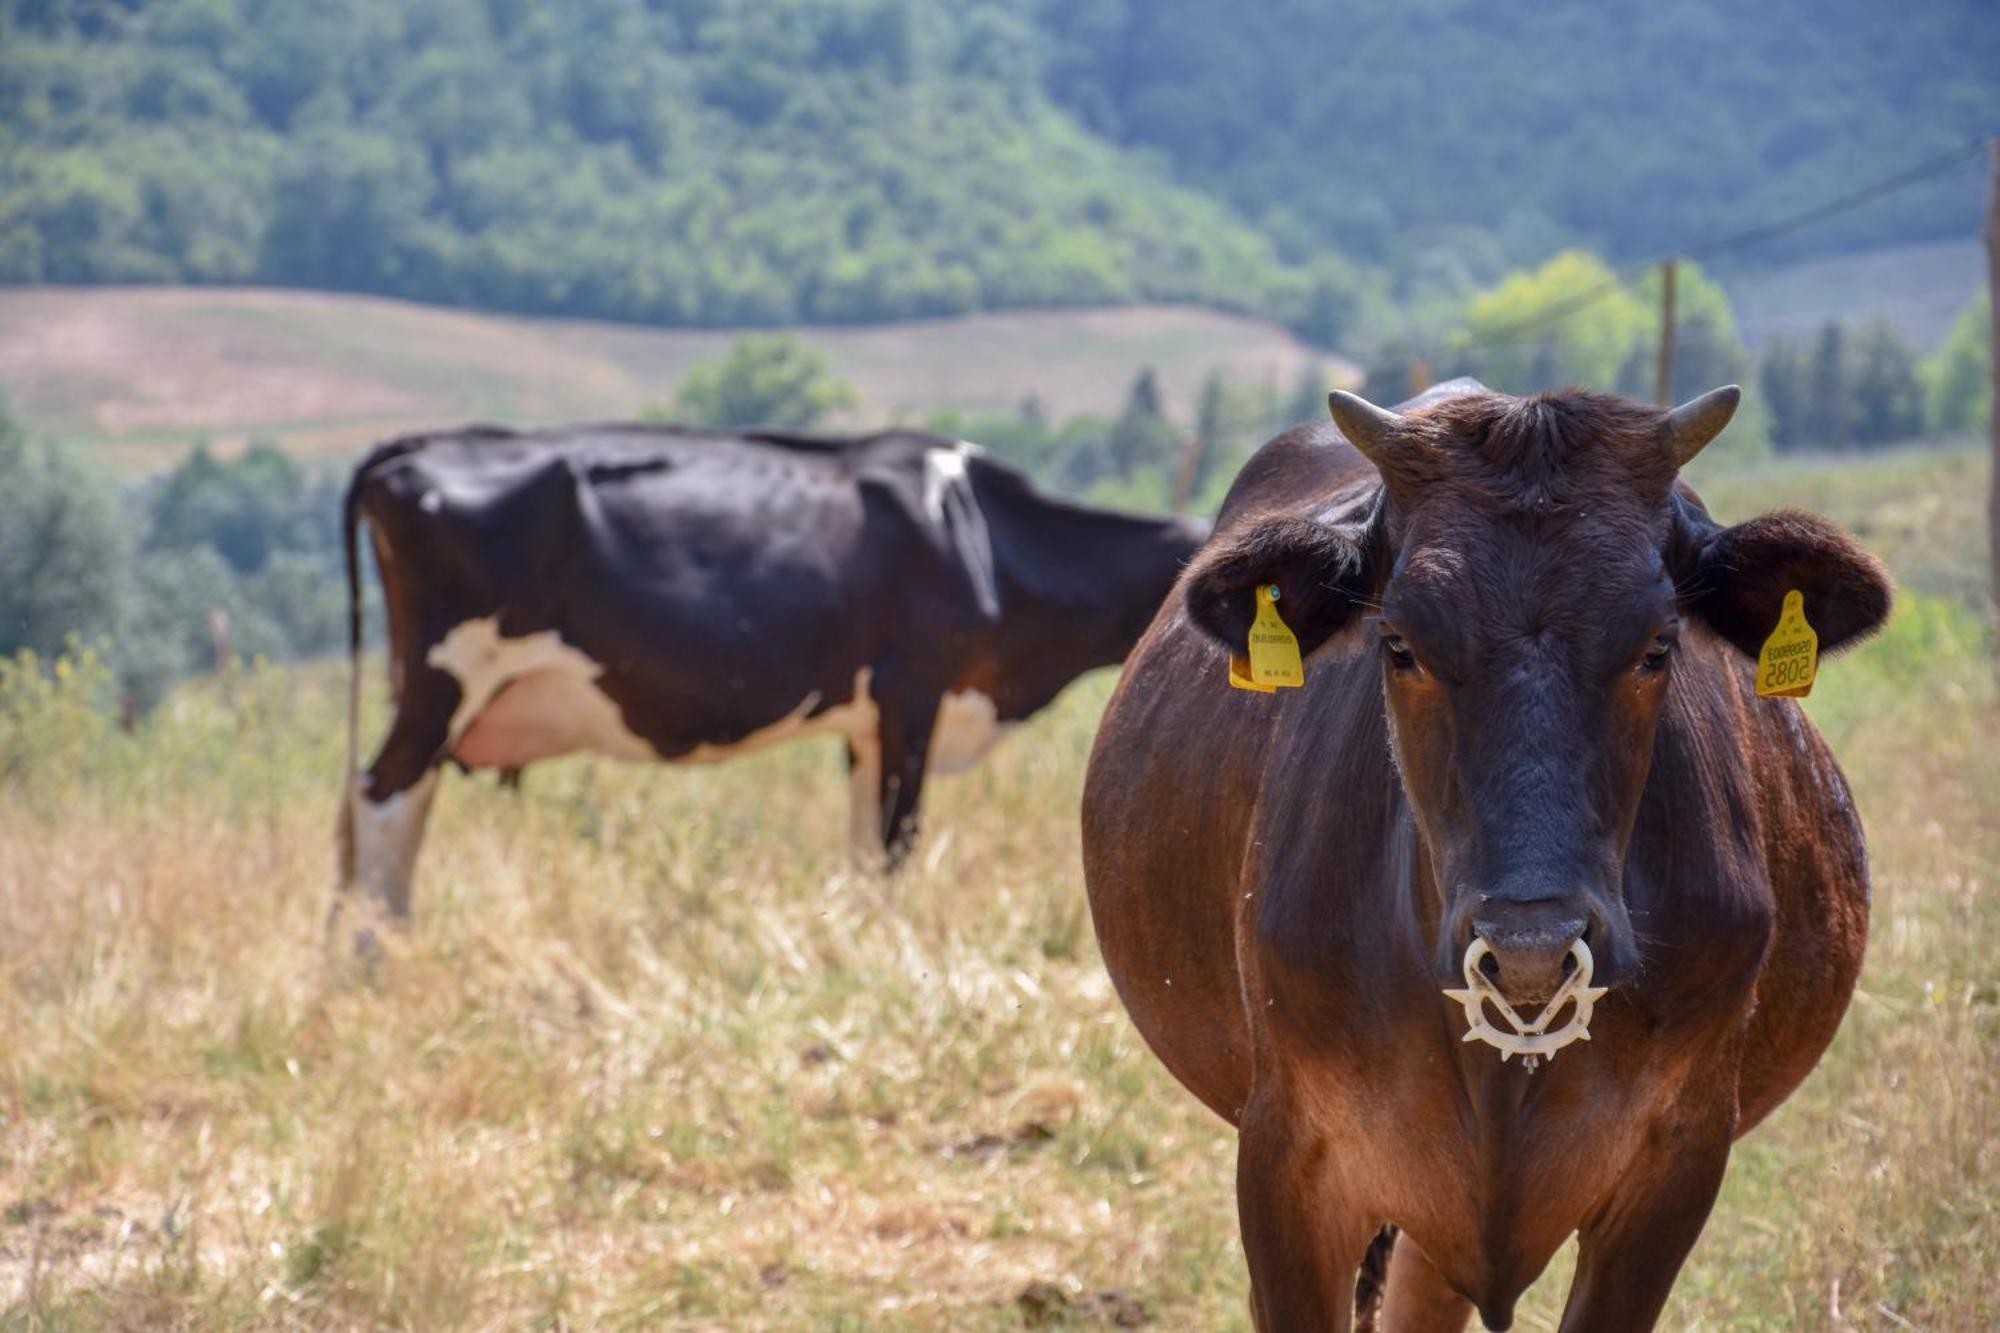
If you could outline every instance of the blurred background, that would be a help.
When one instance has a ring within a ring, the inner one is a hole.
[[[418,931],[377,989],[325,986],[319,957],[345,690],[337,514],[347,468],[375,441],[434,426],[627,418],[856,432],[909,424],[977,441],[1058,491],[1131,508],[1212,511],[1249,451],[1347,385],[1388,404],[1457,373],[1515,392],[1576,384],[1665,400],[1740,381],[1746,407],[1693,474],[1718,517],[1802,504],[1845,522],[1897,577],[1901,611],[1877,644],[1828,668],[1809,706],[1852,774],[1877,855],[1876,939],[1862,993],[1824,1070],[1746,1148],[1669,1312],[1669,1327],[1974,1330],[2000,1326],[2000,977],[2000,759],[1995,756],[1985,517],[1992,325],[1981,233],[2000,118],[2000,9],[1989,0],[1409,0],[568,0],[0,0],[0,1311],[0,1327],[1246,1327],[1225,1133],[1150,1062],[1097,968],[1075,862],[1074,809],[1102,674],[932,802],[927,847],[893,885],[847,877],[835,751],[818,746],[672,775],[576,759],[538,769],[520,798],[459,781],[441,806]],[[1524,1305],[1521,1328],[1554,1326],[1559,1273]]]
[[[188,590],[227,610],[240,650],[283,657],[326,649],[339,619],[323,583],[335,536],[323,477],[368,444],[404,430],[455,423],[629,417],[857,430],[916,423],[977,440],[1061,490],[1138,507],[1213,507],[1244,454],[1278,427],[1318,416],[1329,383],[1387,400],[1457,372],[1515,391],[1574,383],[1652,396],[1659,382],[1661,258],[1680,257],[1669,394],[1679,399],[1732,379],[1752,387],[1725,456],[1878,449],[1975,433],[1988,412],[1979,220],[1986,178],[1977,139],[2000,123],[2000,24],[1987,3],[1571,3],[1511,8],[1444,0],[1391,7],[1281,0],[1241,3],[618,0],[365,0],[334,6],[248,0],[3,0],[0,17],[0,424],[0,504],[40,506],[51,489],[75,494],[74,545],[145,556],[118,570],[14,540],[0,549],[1,651],[111,634],[138,704],[211,654]]]

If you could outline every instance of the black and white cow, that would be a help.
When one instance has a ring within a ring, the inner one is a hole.
[[[636,760],[713,761],[803,736],[834,733],[847,741],[856,850],[895,863],[909,846],[925,774],[961,770],[1083,671],[1122,660],[1205,535],[1205,524],[1111,512],[1051,497],[974,446],[908,430],[849,439],[763,433],[725,435],[643,425],[603,425],[522,433],[486,427],[400,439],[377,448],[354,473],[345,514],[357,705],[360,667],[359,529],[371,538],[386,601],[394,722],[372,765],[358,773],[356,722],[350,713],[350,783],[341,818],[341,882],[407,917],[413,867],[442,764],[509,769],[578,750]]]

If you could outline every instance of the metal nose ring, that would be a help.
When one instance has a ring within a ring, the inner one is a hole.
[[[1511,1055],[1523,1055],[1525,1066],[1531,1073],[1541,1061],[1577,1040],[1589,1040],[1588,1027],[1596,1001],[1608,992],[1606,988],[1589,985],[1595,967],[1590,949],[1580,938],[1572,943],[1569,956],[1575,966],[1533,1021],[1524,1020],[1480,969],[1480,963],[1491,951],[1485,940],[1475,937],[1466,949],[1462,965],[1465,987],[1443,991],[1446,997],[1463,1005],[1468,1027],[1464,1042],[1482,1041],[1500,1051],[1503,1064]],[[1549,1025],[1564,1007],[1572,1008],[1569,1019],[1561,1028],[1549,1032]],[[1487,1018],[1486,1005],[1490,1002],[1509,1029],[1504,1031]]]

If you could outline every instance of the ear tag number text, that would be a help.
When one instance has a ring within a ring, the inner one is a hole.
[[[1269,692],[1276,689],[1303,686],[1303,666],[1297,639],[1279,616],[1276,605],[1280,591],[1276,584],[1258,585],[1254,592],[1256,612],[1248,637],[1246,658],[1231,657],[1230,683],[1238,688]]]
[[[1818,637],[1805,617],[1802,592],[1790,589],[1785,595],[1778,625],[1764,643],[1758,657],[1755,693],[1765,697],[1806,697],[1816,677]]]

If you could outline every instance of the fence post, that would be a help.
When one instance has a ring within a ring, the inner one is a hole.
[[[1673,378],[1677,311],[1677,259],[1669,258],[1661,264],[1661,319],[1656,368],[1656,402],[1663,407],[1673,407]]]
[[[1985,236],[1989,270],[1990,336],[1990,373],[1993,392],[1988,424],[1991,442],[1992,461],[1987,512],[1991,580],[1990,589],[1996,626],[2000,626],[2000,135],[1990,142],[1991,178]],[[2000,674],[2000,637],[1996,637],[1996,674]]]
[[[1203,438],[1200,429],[1191,431],[1184,442],[1172,496],[1172,512],[1177,515],[1185,514],[1191,501],[1195,482],[1209,443]]]

